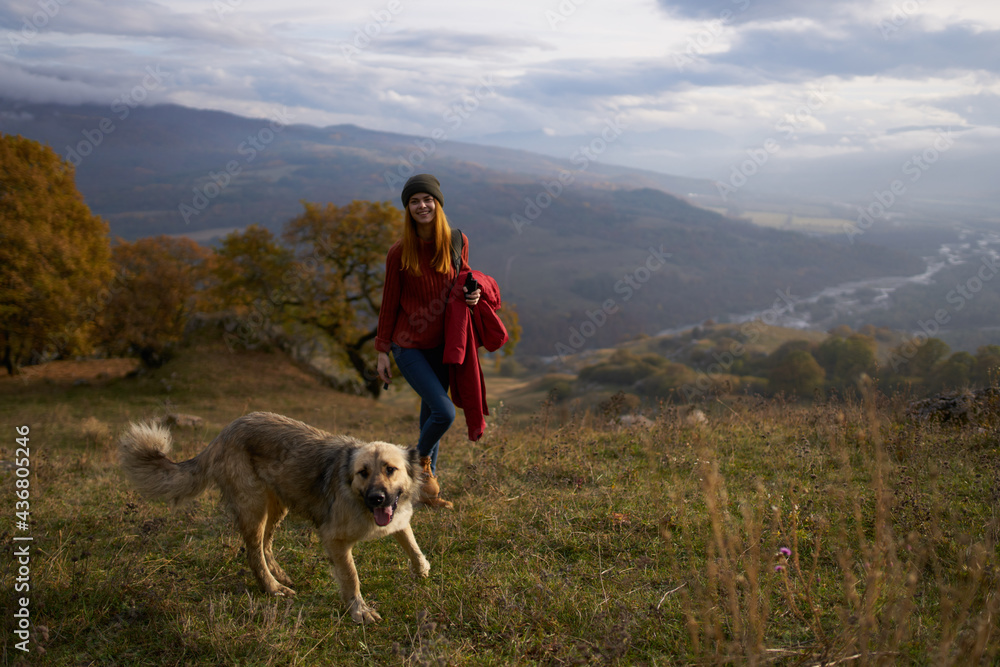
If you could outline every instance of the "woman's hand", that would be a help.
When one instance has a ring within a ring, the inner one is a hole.
[[[466,290],[465,298],[466,302],[469,307],[474,307],[479,301],[481,297],[481,289],[477,289],[472,292],[469,292]]]
[[[382,381],[387,384],[391,383],[391,363],[388,354],[383,352],[379,352],[377,360],[377,374]]]

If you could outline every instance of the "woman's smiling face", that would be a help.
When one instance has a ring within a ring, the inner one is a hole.
[[[435,220],[437,203],[434,197],[428,193],[417,193],[410,198],[408,205],[409,211],[412,218],[419,226],[431,223]]]

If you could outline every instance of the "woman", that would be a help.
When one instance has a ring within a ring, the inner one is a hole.
[[[420,433],[417,445],[425,475],[420,501],[431,507],[452,508],[452,503],[442,500],[436,474],[439,441],[455,419],[455,408],[448,394],[449,373],[444,363],[444,318],[448,297],[461,266],[452,266],[452,232],[443,209],[443,196],[438,179],[430,174],[419,174],[410,178],[403,187],[401,198],[405,211],[404,236],[390,248],[387,255],[385,280],[375,345],[378,352],[377,372],[383,383],[390,383],[392,376],[388,351],[392,352],[400,372],[421,398]],[[466,292],[466,304],[472,308],[479,302],[481,291]],[[468,264],[467,239],[462,235],[460,264]]]

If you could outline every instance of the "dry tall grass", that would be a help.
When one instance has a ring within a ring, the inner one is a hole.
[[[166,366],[174,390],[167,396],[157,375],[82,388],[43,385],[1,390],[0,421],[11,434],[15,424],[29,423],[33,434],[32,521],[36,558],[32,563],[33,652],[25,657],[5,643],[3,662],[36,664],[461,665],[539,664],[752,665],[981,665],[1000,661],[1000,516],[1000,416],[994,405],[977,423],[952,425],[910,422],[901,406],[881,397],[862,404],[799,405],[747,398],[704,405],[708,423],[697,424],[670,410],[628,429],[608,422],[604,415],[571,412],[549,402],[532,414],[499,414],[482,442],[467,443],[459,423],[443,444],[438,474],[456,512],[419,511],[412,523],[432,567],[430,580],[413,581],[398,546],[391,540],[359,545],[355,553],[365,595],[387,620],[374,626],[358,627],[343,616],[334,582],[310,525],[290,519],[275,538],[280,560],[298,585],[294,600],[270,600],[257,592],[235,535],[213,492],[176,512],[142,500],[128,488],[106,450],[107,435],[131,420],[178,410],[206,417],[205,425],[176,433],[178,455],[192,456],[229,420],[250,409],[272,408],[330,430],[409,443],[416,429],[410,412],[333,394],[273,358],[218,359],[206,354]],[[13,564],[2,558],[2,588],[13,608]],[[13,477],[0,472],[2,506],[13,509]],[[197,380],[224,365],[228,376],[207,385]],[[13,437],[0,445],[0,459],[11,460]],[[3,625],[8,638],[13,628],[8,614]]]

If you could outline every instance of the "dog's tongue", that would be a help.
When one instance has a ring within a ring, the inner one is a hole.
[[[393,516],[393,508],[391,507],[382,507],[374,508],[373,512],[376,523],[379,526],[385,526],[389,524]]]

